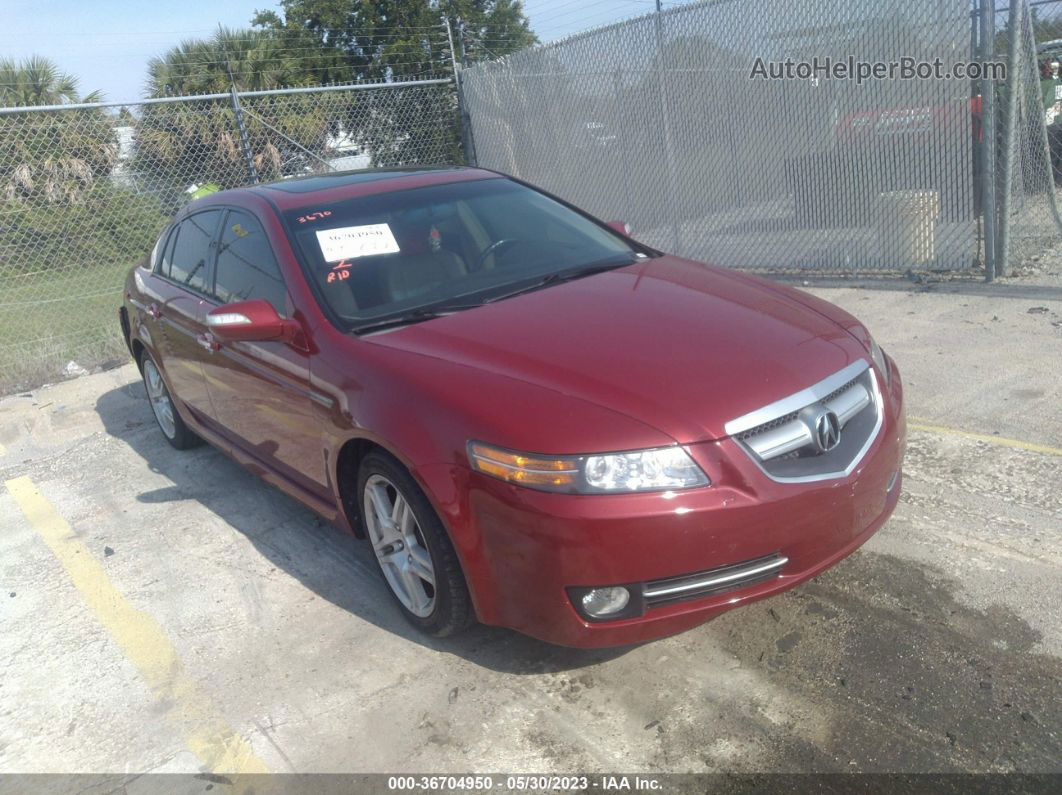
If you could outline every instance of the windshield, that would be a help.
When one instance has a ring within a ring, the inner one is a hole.
[[[286,214],[287,225],[296,239],[308,277],[316,283],[317,291],[344,327],[356,331],[392,318],[425,319],[428,309],[462,308],[520,292],[523,285],[531,289],[599,268],[627,264],[636,260],[637,250],[617,235],[545,195],[507,179],[500,178],[446,184],[375,195],[318,206],[309,206]]]

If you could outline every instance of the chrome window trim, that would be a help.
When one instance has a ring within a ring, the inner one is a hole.
[[[844,478],[850,475],[859,465],[879,435],[884,421],[884,403],[880,386],[880,377],[876,369],[871,368],[871,383],[873,387],[872,401],[877,413],[876,422],[863,445],[847,466],[842,470],[811,475],[791,477],[780,477],[772,475],[741,442],[737,442],[740,446],[764,474],[773,481],[781,483],[807,483]],[[871,366],[865,362],[861,362],[864,366],[860,369],[859,374]]]
[[[868,360],[860,359],[812,386],[727,422],[724,426],[725,433],[730,437],[780,418],[821,400],[860,375],[871,366]]]

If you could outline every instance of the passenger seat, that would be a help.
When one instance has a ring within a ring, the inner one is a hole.
[[[430,229],[419,229],[414,233],[404,235],[400,245],[402,255],[384,266],[384,283],[393,301],[401,301],[425,292],[442,283],[462,278],[469,272],[462,258],[456,254],[443,248],[433,251],[430,244]]]

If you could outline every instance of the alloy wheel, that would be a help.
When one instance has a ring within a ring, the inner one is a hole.
[[[145,357],[143,369],[144,379],[150,403],[161,430],[168,438],[173,439],[176,435],[176,427],[173,403],[163,380],[154,362],[149,358]]]
[[[435,574],[431,558],[418,522],[408,501],[391,481],[379,474],[374,474],[366,481],[363,496],[363,512],[370,541],[389,585],[397,598],[414,615],[424,618],[431,614],[435,605]]]

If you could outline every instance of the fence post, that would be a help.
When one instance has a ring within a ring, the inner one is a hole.
[[[676,175],[674,151],[670,119],[670,101],[665,75],[661,4],[658,0],[654,17],[654,29],[657,54],[657,71],[659,83],[660,116],[663,128],[667,182],[667,194],[665,205],[668,211],[672,236],[672,253],[681,255],[681,232],[675,209]]]
[[[994,275],[1005,276],[1009,265],[1011,185],[1015,155],[1015,141],[1018,92],[1022,82],[1019,76],[1019,33],[1024,21],[1021,4],[1024,0],[1011,0],[1008,18],[1008,56],[1006,82],[1007,94],[1002,145],[1003,154],[999,216],[998,245],[995,261]]]
[[[251,184],[258,184],[260,180],[253,159],[247,129],[235,84],[232,82],[230,93],[233,110],[238,130],[242,152],[246,163]]]
[[[994,0],[980,0],[980,59],[986,68],[981,81],[982,145],[982,169],[980,191],[984,233],[984,264],[987,282],[995,279],[996,223],[995,201],[996,181],[996,137],[994,84],[988,76],[988,64],[994,53]]]
[[[459,71],[455,77],[455,84],[457,96],[458,108],[461,129],[462,145],[467,166],[478,166],[474,138],[472,127],[472,120],[468,110],[464,95],[464,88],[462,75]]]
[[[466,165],[475,166],[476,162],[474,143],[471,127],[471,119],[465,102],[461,74],[461,69],[458,65],[454,46],[454,42],[450,20],[446,16],[445,23],[450,52],[451,63],[458,110],[459,121],[461,129],[461,142]],[[464,61],[463,41],[462,43],[462,61]]]
[[[464,21],[459,17],[457,18],[458,30],[458,41],[460,49],[461,61],[461,66],[467,68],[468,66],[468,61],[465,43],[465,28]]]
[[[448,16],[444,16],[444,19],[446,31],[452,71],[452,72],[456,81],[457,69],[457,65],[451,24]]]

